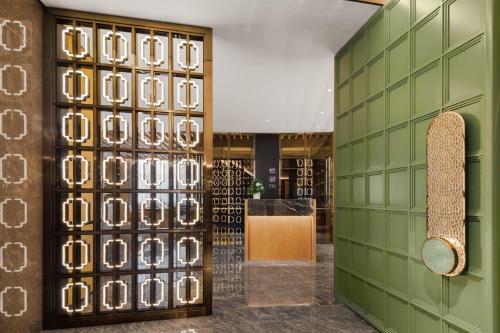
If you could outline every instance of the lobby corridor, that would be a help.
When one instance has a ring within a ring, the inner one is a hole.
[[[271,266],[267,265],[244,265],[244,246],[214,246],[214,255],[213,316],[135,323],[52,331],[60,333],[80,332],[91,333],[123,333],[127,332],[170,333],[274,332],[324,332],[347,333],[369,333],[378,332],[344,306],[335,302],[333,296],[333,244],[317,244],[317,265],[312,265],[301,263]]]

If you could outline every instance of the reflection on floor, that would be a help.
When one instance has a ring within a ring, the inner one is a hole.
[[[243,246],[219,246],[214,248],[214,316],[185,319],[135,323],[55,331],[51,332],[119,333],[126,332],[171,333],[270,332],[311,332],[370,333],[378,332],[341,304],[336,304],[333,299],[333,248],[331,244],[318,244],[317,265],[309,265],[298,263],[287,265],[280,264],[276,266],[262,265],[244,265]]]

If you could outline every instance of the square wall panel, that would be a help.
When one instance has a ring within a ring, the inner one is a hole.
[[[381,14],[371,22],[367,28],[368,46],[368,52],[369,60],[375,56],[383,50],[385,45],[384,36],[384,24],[383,15]]]
[[[440,7],[441,3],[441,0],[416,0],[415,3],[415,20],[418,21],[430,13],[434,10]]]
[[[352,145],[352,173],[360,173],[365,171],[365,144],[363,140],[358,140],[360,141],[353,142]]]
[[[411,213],[412,242],[412,250],[411,255],[416,258],[421,258],[421,248],[423,243],[427,238],[427,219],[425,213]]]
[[[389,42],[395,41],[401,34],[409,29],[410,15],[410,0],[401,0],[394,2],[394,4],[388,6],[388,24]]]
[[[351,239],[360,242],[364,242],[365,240],[365,210],[363,209],[351,209],[351,214],[350,233]]]
[[[437,313],[441,312],[442,298],[442,277],[433,273],[419,260],[411,259],[411,277],[412,275],[411,297],[412,301],[416,301],[420,305],[424,305]]]
[[[362,71],[356,75],[352,80],[352,105],[355,106],[363,102],[365,98],[365,73],[366,72]]]
[[[387,163],[388,167],[398,167],[407,165],[409,161],[410,150],[409,149],[409,131],[406,125],[404,127],[400,127],[387,132],[386,136],[387,144]]]
[[[351,304],[357,307],[359,311],[363,312],[364,310],[365,299],[364,294],[364,281],[361,279],[351,274],[350,276],[349,283],[351,300],[353,304]]]
[[[453,101],[474,96],[483,92],[486,80],[484,63],[483,58],[483,53],[484,45],[482,40],[481,40],[466,48],[462,48],[456,51],[445,60],[447,65],[448,89],[447,88],[448,97],[448,101]]]
[[[411,137],[412,145],[412,163],[426,163],[426,142],[427,130],[432,120],[434,115],[431,117],[429,116],[412,121],[412,139]]]
[[[339,102],[338,100],[339,113],[337,114],[342,114],[346,112],[350,109],[351,103],[350,86],[349,82],[348,82],[338,89],[338,96]]]
[[[365,180],[364,176],[355,176],[357,177],[352,177],[352,205],[355,206],[359,207],[363,207],[365,203]]]
[[[348,50],[347,50],[339,56],[338,66],[339,74],[339,83],[343,82],[350,77],[350,54]]]
[[[387,252],[386,256],[387,264],[387,288],[403,297],[408,297],[409,291],[409,272],[408,257],[393,253]]]
[[[390,332],[406,333],[409,329],[409,321],[408,302],[400,299],[390,294],[387,294],[387,326],[391,331]]]
[[[453,316],[462,320],[468,324],[476,327],[480,331],[484,331],[484,316],[485,312],[482,306],[477,306],[484,303],[484,283],[482,283],[482,278],[470,275],[460,275],[448,280],[448,297],[447,301],[448,307],[448,313]]]
[[[418,167],[412,168],[412,201],[411,208],[414,210],[418,210],[425,211],[427,205],[426,201],[427,195],[427,171],[425,166],[421,166],[423,167]]]
[[[478,159],[474,159],[466,161],[466,188],[467,214],[472,215],[479,215],[481,212],[481,161]]]
[[[365,284],[366,300],[366,314],[373,318],[375,318],[379,325],[382,327],[385,319],[385,296],[384,290],[372,285],[368,283]]]
[[[347,298],[348,296],[348,284],[349,274],[341,268],[335,267],[335,272],[334,270],[335,277],[334,281],[335,287],[334,286],[335,293],[336,298],[340,297],[338,296]]]
[[[408,253],[409,221],[408,214],[405,212],[387,212],[387,229],[386,227],[387,235],[387,248],[393,250],[398,251],[402,253]]]
[[[335,252],[335,264],[341,267],[348,269],[350,268],[349,263],[349,241],[342,239],[337,239],[337,243],[335,244],[336,248],[334,254]]]
[[[413,91],[414,99],[413,98],[414,105],[414,115],[423,115],[440,109],[442,104],[441,66],[436,65],[423,71],[413,77],[413,85],[414,93]]]
[[[410,42],[407,34],[406,36],[395,45],[390,48],[388,52],[389,58],[388,56],[389,65],[388,63],[389,71],[389,81],[391,84],[396,82],[400,80],[409,75],[410,69]]]
[[[414,67],[419,68],[439,58],[442,52],[442,21],[441,12],[439,11],[427,18],[416,27],[413,32],[415,47],[413,48],[414,52]],[[416,1],[417,4],[426,1]]]
[[[336,202],[337,205],[344,206],[349,205],[350,201],[350,179],[348,178],[337,178],[336,181],[336,186],[335,190]]]
[[[351,120],[350,113],[347,113],[337,118],[337,124],[338,124],[336,132],[337,132],[336,137],[337,143],[339,144],[343,144],[349,142],[351,139],[351,130],[350,132],[351,127],[350,118]]]
[[[384,137],[382,133],[375,135],[371,136],[366,139],[367,145],[367,155],[368,169],[372,170],[376,169],[380,169],[384,168],[385,164],[385,150]]]
[[[385,214],[384,210],[366,210],[366,231],[367,229],[366,238],[367,244],[381,248],[385,247]]]
[[[352,47],[352,71],[355,72],[357,71],[365,65],[366,59],[366,54],[365,41],[364,34],[359,35],[361,36],[356,37],[355,41]]]
[[[388,92],[388,121],[389,125],[395,125],[408,120],[410,113],[410,86],[406,80],[400,84],[396,86],[391,88]]]
[[[482,223],[478,220],[467,219],[466,223],[467,233],[467,249],[469,270],[473,270],[477,272],[482,270],[482,256],[481,233],[481,229]]]
[[[367,129],[368,133],[372,133],[384,129],[385,125],[385,99],[383,93],[379,94],[367,102]]]
[[[425,311],[416,307],[411,307],[411,314],[414,332],[441,332],[441,323],[440,318]]]
[[[335,231],[338,236],[346,238],[349,237],[349,209],[347,208],[336,208],[335,213],[335,221],[334,219],[335,227]]]
[[[349,145],[345,145],[345,146],[337,148],[335,158],[335,175],[340,176],[348,175],[350,171],[350,162],[349,164],[350,158],[351,148]]]
[[[375,283],[377,283],[381,286],[385,285],[384,284],[385,278],[385,252],[380,249],[367,246],[366,249],[366,277]]]
[[[387,172],[388,191],[387,204],[388,208],[397,209],[408,209],[408,198],[409,194],[408,179],[408,172],[405,170],[399,170],[397,171],[393,171]]]
[[[371,96],[383,90],[385,85],[385,67],[384,56],[382,55],[372,61],[368,65],[368,96]]]
[[[360,276],[364,276],[365,266],[365,249],[364,245],[359,243],[353,242],[350,243],[351,247],[351,271],[356,274]]]
[[[479,154],[481,151],[481,124],[484,120],[483,119],[484,109],[484,105],[481,99],[477,99],[468,103],[457,108],[453,108],[449,111],[453,111],[459,113],[464,119],[466,127],[466,154],[470,156],[470,155]]]
[[[366,133],[366,114],[364,106],[362,106],[352,112],[352,135],[354,139],[356,139],[365,135]]]
[[[448,46],[451,47],[476,35],[482,31],[483,23],[482,9],[483,7],[483,0],[477,0],[473,1],[467,0],[456,0],[450,1],[445,5],[447,11],[448,23]],[[464,24],[464,17],[467,21],[467,24]]]
[[[384,193],[385,195],[384,187],[385,189],[384,182],[384,173],[378,174],[371,174],[367,176],[368,180],[368,206],[373,207],[384,207]]]

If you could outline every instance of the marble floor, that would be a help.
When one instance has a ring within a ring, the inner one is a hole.
[[[115,333],[136,332],[159,333],[177,333],[274,332],[327,332],[350,333],[371,333],[377,331],[341,304],[336,303],[333,296],[333,246],[329,244],[317,244],[317,265],[296,263],[269,265],[244,265],[243,246],[226,246],[214,248],[214,286],[213,315],[205,317],[134,323],[52,331],[62,333]]]

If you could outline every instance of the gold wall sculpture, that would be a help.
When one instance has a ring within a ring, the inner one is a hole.
[[[466,260],[465,196],[465,124],[462,116],[454,112],[446,112],[436,117],[428,127],[427,136],[427,238],[422,247],[422,258],[426,266],[432,271],[437,274],[449,276],[455,276],[464,271]]]

